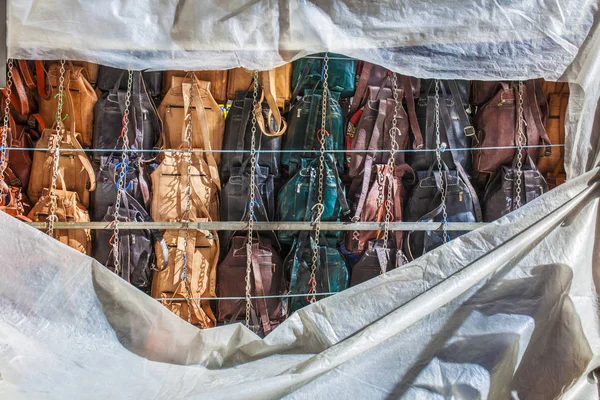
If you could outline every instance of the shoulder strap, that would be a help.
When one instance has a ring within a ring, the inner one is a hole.
[[[404,96],[406,103],[408,115],[413,136],[413,149],[419,149],[423,148],[424,144],[422,135],[418,121],[417,114],[416,116],[415,102],[412,85],[411,78],[400,74],[401,83],[404,87]]]
[[[260,269],[259,256],[259,243],[252,243],[252,250],[251,263],[255,287],[255,292],[257,296],[265,296],[265,292]],[[264,298],[256,299],[259,316],[262,324],[264,334],[267,335],[271,330],[270,318],[267,305],[267,299]]]
[[[533,80],[529,80],[525,82],[526,93],[525,94],[526,107],[530,109],[533,116],[533,123],[536,127],[539,136],[541,140],[544,145],[544,151],[543,156],[549,156],[551,153],[551,143],[543,124],[542,117],[540,109],[536,96],[536,92]]]
[[[37,90],[40,98],[45,99],[49,99],[51,95],[50,85],[46,78],[46,71],[44,67],[43,61],[35,61],[36,75],[37,85]]]
[[[261,101],[257,102],[256,109],[254,110],[260,130],[267,136],[280,136],[284,134],[287,128],[287,123],[282,117],[277,105],[276,92],[276,86],[275,69],[259,72],[259,80],[262,90]],[[262,101],[263,97],[267,102],[269,109],[267,121],[265,122],[262,110]],[[277,130],[273,130],[270,123],[271,117],[273,117],[277,126]]]
[[[18,60],[18,62],[19,68],[24,80],[26,85],[31,89],[35,88],[36,84],[34,80],[33,75],[26,60]]]
[[[80,161],[88,176],[89,184],[88,191],[94,191],[96,187],[96,179],[94,171],[92,166],[81,145],[77,139],[74,131],[70,130],[66,131],[69,136],[71,143],[76,150],[76,154]]]
[[[292,93],[292,98],[291,100],[292,104],[296,104],[297,98],[305,83],[313,66],[317,59],[311,58],[313,59],[308,59],[306,63],[302,69],[300,73],[297,81]]]

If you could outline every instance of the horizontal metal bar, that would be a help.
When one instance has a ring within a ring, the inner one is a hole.
[[[315,228],[313,222],[254,222],[253,229],[259,231],[309,231]],[[383,230],[385,223],[373,222],[321,222],[321,231]],[[244,231],[248,229],[248,222],[244,221],[238,222],[216,221],[212,222],[190,222],[189,229],[196,229],[213,231],[230,231],[239,230]],[[119,222],[119,230],[125,230],[146,229],[171,230],[184,229],[185,225],[183,222]],[[442,224],[438,222],[391,222],[389,228],[393,231],[427,231],[441,229]],[[80,229],[113,230],[112,222],[58,222],[54,224],[54,229]],[[489,223],[473,223],[451,222],[447,224],[447,231],[466,231],[475,230]],[[47,222],[30,222],[29,225],[39,229],[47,229]]]
[[[210,297],[188,298],[154,298],[155,300],[162,301],[199,301],[222,300],[245,300],[247,297],[239,296],[229,296],[227,297]],[[308,296],[307,294],[297,293],[295,294],[276,295],[254,296],[250,296],[250,299],[266,299],[289,298],[304,297]],[[314,293],[314,296],[318,297],[335,295],[340,292],[327,292],[325,293]],[[313,296],[313,294],[309,295]]]
[[[252,150],[235,150],[221,149],[217,150],[195,149],[188,150],[184,149],[127,149],[126,153],[189,153],[250,153]],[[59,152],[72,153],[82,152],[89,153],[99,153],[116,154],[120,154],[124,151],[121,149],[107,150],[109,149],[58,149]],[[258,149],[255,153],[320,153],[318,149],[294,149],[262,150]],[[493,150],[516,149],[519,146],[491,146],[489,147],[480,147],[458,148],[453,151],[472,151]],[[16,151],[37,151],[48,152],[52,149],[42,148],[34,148],[8,147],[7,151],[15,150]],[[407,153],[436,152],[436,149],[410,149],[396,150],[396,153]],[[325,153],[366,153],[366,150],[340,149],[338,150],[325,150]],[[522,148],[564,147],[564,144],[554,144],[550,145],[532,145],[522,146]],[[389,153],[391,150],[376,149],[378,150],[369,150],[369,152],[376,153]],[[442,152],[451,150],[448,148],[442,151]]]

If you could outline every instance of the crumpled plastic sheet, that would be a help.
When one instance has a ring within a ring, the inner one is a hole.
[[[600,243],[599,193],[600,129],[598,98],[600,91],[600,38],[597,0],[483,2],[461,0],[360,2],[356,1],[162,1],[154,0],[101,2],[9,0],[8,57],[54,59],[81,59],[126,68],[214,69],[241,66],[264,69],[312,52],[330,51],[372,61],[402,73],[420,77],[479,79],[559,78],[570,83],[565,160],[569,181],[493,224],[464,235],[401,268],[298,311],[263,341],[240,324],[199,331],[95,262],[2,213],[0,217],[0,399],[99,398],[213,398],[508,399],[598,399],[595,370],[600,364],[600,331],[598,302]]]

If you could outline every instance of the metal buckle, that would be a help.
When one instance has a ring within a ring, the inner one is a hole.
[[[464,131],[465,135],[469,137],[470,136],[475,136],[476,132],[474,127],[472,126],[466,126],[464,129]]]

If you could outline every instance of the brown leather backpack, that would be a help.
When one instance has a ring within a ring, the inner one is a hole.
[[[63,178],[65,182],[64,190],[77,193],[79,199],[86,208],[89,206],[89,192],[95,190],[96,184],[96,178],[91,164],[86,154],[82,151],[77,151],[83,149],[82,148],[73,130],[62,130],[62,139],[60,144],[59,173]],[[53,156],[49,149],[52,138],[57,132],[53,129],[45,129],[42,133],[41,137],[36,144],[36,149],[45,149],[48,151],[35,151],[28,188],[28,194],[32,202],[36,203],[42,195],[43,190],[51,186]]]
[[[12,148],[33,148],[35,140],[39,139],[39,132],[24,125],[16,124],[14,118],[9,113],[9,127],[8,146]],[[31,171],[33,154],[31,150],[11,150],[8,153],[8,161],[11,169],[21,182],[23,187],[27,187],[29,183],[29,179]],[[40,114],[33,114],[29,117],[35,122],[37,117],[41,120]],[[43,121],[36,125],[43,125]]]
[[[273,96],[276,100],[277,107],[284,109],[292,97],[291,88],[292,64],[288,63],[274,69],[259,73],[262,75],[267,71],[271,74],[274,84]],[[252,90],[252,84],[251,71],[244,68],[236,68],[228,71],[229,75],[228,78],[227,95],[228,99],[232,101],[236,99],[236,92],[240,91],[245,92]]]
[[[8,166],[4,171],[4,180],[0,180],[0,211],[4,212],[12,216],[27,222],[31,220],[25,216],[30,212],[31,206],[23,193],[23,189],[20,181],[11,170]]]
[[[187,249],[184,249],[185,237],[185,230],[167,230],[163,235],[168,248],[168,267],[160,271],[154,270],[151,293],[153,297],[161,299],[161,303],[176,315],[189,322],[202,328],[207,328],[215,326],[216,319],[211,309],[209,300],[197,300],[201,298],[215,298],[216,276],[217,265],[219,250],[219,241],[216,233],[202,230],[189,230]],[[164,257],[159,243],[157,243],[155,251],[157,256],[157,265],[164,265]],[[184,254],[187,254],[187,272],[182,279]]]
[[[475,125],[477,129],[478,148],[494,147],[491,149],[474,150],[474,168],[480,182],[486,181],[497,172],[500,166],[511,164],[516,154],[516,148],[496,148],[516,146],[517,137],[519,92],[517,83],[498,82],[496,86],[495,96],[479,109],[475,117]],[[539,99],[541,90],[535,87],[540,83],[529,79],[523,85],[523,104],[524,122],[523,127],[527,142],[530,146],[542,144],[546,145],[543,150],[542,156],[547,156],[551,154],[550,141],[545,129],[545,116],[539,103],[546,101]],[[538,148],[528,148],[527,154],[534,160],[538,159]]]
[[[201,81],[189,73],[185,78],[173,77],[171,87],[161,103],[159,109],[159,114],[164,124],[163,130],[166,149],[177,149],[183,144],[185,132],[185,117],[187,113],[187,107],[193,107],[192,118],[192,147],[196,149],[213,150],[221,150],[225,124],[222,111],[210,92],[210,82]],[[218,164],[220,160],[220,153],[210,153],[210,157]],[[190,97],[192,93],[192,101],[190,105]]]
[[[204,71],[194,71],[195,76],[201,81],[210,82],[210,91],[216,102],[220,104],[224,104],[227,103],[228,70],[206,70]],[[163,83],[161,93],[162,96],[166,95],[172,85],[173,77],[179,77],[183,78],[189,73],[182,70],[169,70],[163,72]]]
[[[569,98],[569,90],[568,83],[556,83],[548,86],[549,82],[544,82],[544,91],[549,90],[554,90],[547,94],[549,114],[548,122],[546,128],[550,141],[554,144],[564,144],[565,140],[565,133],[566,115]],[[564,176],[564,147],[552,147],[550,156],[539,159],[538,166],[539,171],[551,181],[556,182],[557,178],[560,183],[560,176]]]
[[[78,193],[72,191],[64,190],[64,180],[60,174],[57,184],[61,189],[56,189],[57,203],[55,214],[58,218],[58,222],[90,222],[89,215],[85,207],[79,201]],[[55,229],[54,234],[57,240],[87,255],[91,255],[91,234],[89,229]],[[28,217],[35,222],[48,222],[48,217],[50,213],[51,204],[50,189],[43,189],[42,195],[29,213]]]
[[[282,295],[285,291],[285,282],[282,260],[273,247],[270,240],[263,238],[254,238],[252,246],[252,268],[250,276],[251,288],[251,296],[259,296]],[[248,239],[244,236],[234,236],[232,240],[231,248],[219,266],[217,272],[218,286],[217,290],[220,297],[244,297],[246,293],[245,283],[247,259],[246,243]],[[263,298],[251,300],[250,328],[257,334],[266,335],[281,323],[286,316],[282,306],[282,298]],[[218,300],[218,321],[226,324],[238,322],[245,319],[246,300]]]
[[[185,200],[184,193],[187,182],[187,164],[186,159],[187,155],[180,153],[165,152],[163,160],[156,170],[151,173],[152,189],[151,216],[154,221],[180,221],[185,211]],[[192,153],[191,157],[192,163],[192,175],[191,180],[192,192],[191,199],[192,217],[199,218],[207,218],[212,221],[218,221],[220,208],[219,197],[220,184],[217,171],[212,169],[205,161],[202,153]]]
[[[88,80],[86,68],[75,66],[71,63],[65,64],[64,85],[65,101],[64,99],[63,117],[67,116],[64,122],[65,126],[73,126],[77,132],[81,135],[80,140],[83,145],[87,147],[92,146],[93,109],[98,98],[96,93]],[[48,127],[52,126],[55,122],[55,114],[57,110],[59,98],[54,96],[58,93],[59,80],[61,64],[55,63],[49,67],[47,76],[49,87],[48,97],[42,97],[40,100],[40,113]]]

